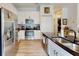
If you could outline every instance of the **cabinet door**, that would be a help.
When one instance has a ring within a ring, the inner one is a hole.
[[[51,56],[73,56],[73,55],[69,53],[59,46],[53,42],[49,39],[48,42],[48,54]]]
[[[56,55],[61,56],[74,56],[62,48],[58,46],[58,48],[56,52],[59,53]]]
[[[18,40],[20,40],[21,38],[21,40],[25,39],[25,32],[26,31],[23,30],[19,31],[18,36]]]
[[[55,56],[55,50],[56,50],[54,46],[54,45],[50,39],[48,39],[48,52],[49,56]]]
[[[24,14],[19,13],[18,18],[18,24],[25,24],[25,18]],[[26,17],[26,19],[27,19],[27,18]]]
[[[41,35],[42,35],[40,31],[41,30],[36,30],[35,29],[34,34],[35,39],[41,39]]]
[[[34,24],[40,24],[39,17],[39,12],[32,12],[30,16],[30,18],[34,20]]]

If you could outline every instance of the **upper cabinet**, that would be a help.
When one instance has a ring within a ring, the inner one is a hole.
[[[39,16],[40,18],[40,16],[38,11],[34,12],[32,12],[30,18],[32,18],[34,20],[34,24],[40,24]]]
[[[39,16],[39,12],[37,11],[19,11],[18,18],[18,24],[25,24],[25,19],[30,19],[34,20],[35,25],[36,24],[40,24]]]

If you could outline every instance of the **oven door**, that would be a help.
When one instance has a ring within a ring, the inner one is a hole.
[[[32,30],[26,30],[25,33],[25,38],[28,38],[26,39],[34,37],[34,31]]]

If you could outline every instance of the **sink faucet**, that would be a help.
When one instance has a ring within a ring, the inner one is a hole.
[[[74,30],[70,29],[69,31],[72,31],[74,34],[74,41],[73,42],[75,43],[76,36],[76,32]]]

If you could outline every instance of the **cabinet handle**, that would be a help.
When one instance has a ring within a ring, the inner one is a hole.
[[[54,50],[54,56],[56,51],[57,50]]]
[[[58,52],[54,53],[57,55],[55,56],[58,56]]]
[[[55,49],[54,51],[54,55],[57,56],[58,56],[58,51],[57,53]]]

